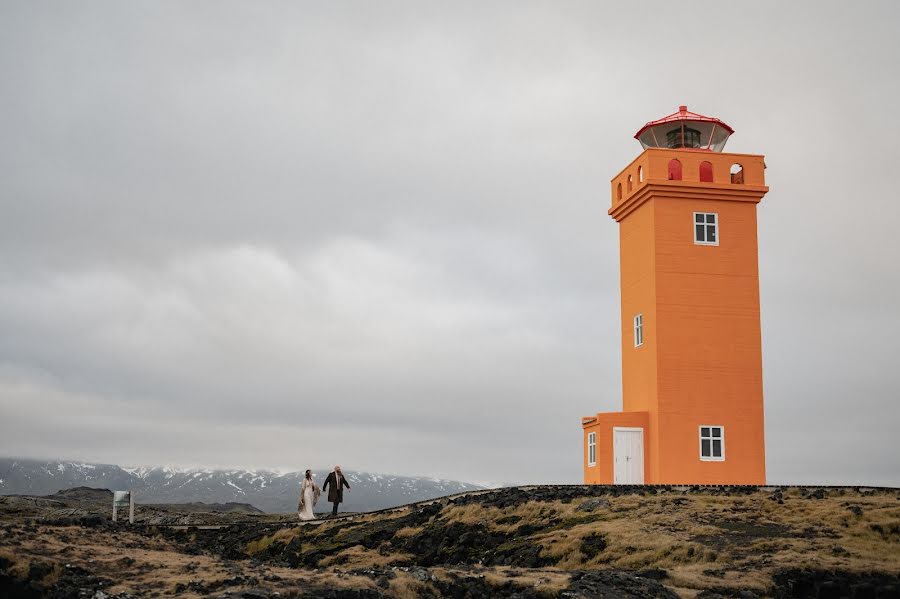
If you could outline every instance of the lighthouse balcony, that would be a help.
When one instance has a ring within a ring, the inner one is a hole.
[[[766,192],[764,157],[760,155],[729,153],[721,153],[685,148],[679,149],[647,148],[611,181],[612,210],[645,193],[651,186],[656,188],[688,186],[694,189],[703,188],[725,191]]]

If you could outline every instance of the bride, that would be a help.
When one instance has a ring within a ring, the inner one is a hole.
[[[300,520],[311,520],[315,518],[313,511],[313,507],[317,502],[321,493],[320,489],[313,479],[311,470],[307,469],[305,472],[305,477],[301,486],[299,503],[298,508]]]

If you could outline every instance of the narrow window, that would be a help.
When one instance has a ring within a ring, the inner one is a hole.
[[[633,318],[634,328],[634,346],[638,347],[642,346],[643,342],[642,318],[642,314],[638,314]]]
[[[682,180],[682,166],[679,160],[675,159],[671,159],[668,164],[668,180]]]
[[[633,180],[632,175],[628,175],[627,182],[627,191],[630,193],[632,191],[633,185]]]
[[[713,168],[712,164],[708,161],[704,161],[700,163],[699,172],[701,182],[713,182]]]
[[[642,166],[639,166],[638,171],[638,182],[640,183],[644,181],[644,177],[643,168]]]
[[[596,433],[592,432],[588,434],[588,466],[596,466]]]
[[[704,461],[724,461],[724,426],[703,425],[699,427],[700,433],[700,459]]]
[[[694,222],[693,221],[694,230],[694,243],[700,245],[719,245],[718,226],[718,222],[717,213],[705,213],[693,212]]]
[[[621,183],[618,183],[617,186],[617,200],[621,200],[622,198],[622,187]]]
[[[743,168],[741,164],[736,163],[731,165],[730,170],[730,179],[732,184],[744,184],[744,177]]]

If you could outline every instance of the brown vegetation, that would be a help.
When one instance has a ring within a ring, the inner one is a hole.
[[[682,597],[693,597],[703,590],[771,594],[783,572],[801,570],[866,575],[877,573],[895,577],[900,570],[900,491],[813,490],[805,489],[743,491],[656,489],[603,491],[576,487],[554,492],[509,491],[342,520],[299,524],[231,525],[218,530],[193,529],[173,532],[164,528],[52,525],[7,518],[0,530],[0,574],[51,589],[80,584],[110,593],[200,595],[261,587],[288,597],[312,588],[355,589],[377,596],[405,597],[438,596],[460,586],[482,592],[553,598],[588,572],[632,572],[644,577],[655,578]],[[73,582],[74,569],[86,573]]]

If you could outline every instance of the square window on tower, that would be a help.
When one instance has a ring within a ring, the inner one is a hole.
[[[718,226],[718,219],[716,213],[705,213],[693,212],[694,219],[693,223],[694,229],[694,243],[698,245],[719,245]]]
[[[700,460],[705,461],[724,461],[724,426],[716,426],[704,425],[699,428],[700,436]]]

